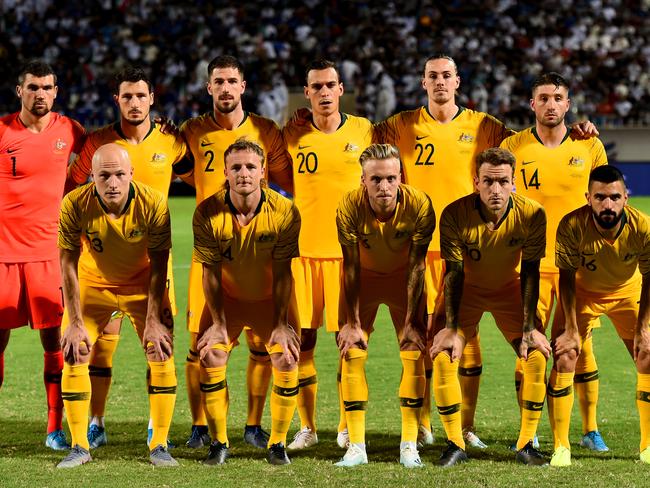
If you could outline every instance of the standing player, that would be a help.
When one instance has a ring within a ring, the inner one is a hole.
[[[201,317],[197,347],[200,359],[200,387],[212,439],[205,465],[223,464],[227,458],[229,445],[227,431],[228,391],[226,379],[226,367],[229,354],[244,326],[249,326],[264,343],[273,367],[273,385],[271,399],[271,415],[272,427],[268,444],[268,461],[272,464],[290,464],[285,448],[286,437],[295,408],[298,383],[299,336],[293,326],[296,313],[289,313],[292,293],[291,259],[298,255],[298,236],[300,229],[300,216],[296,207],[288,200],[272,190],[262,188],[264,173],[264,154],[260,145],[247,140],[239,140],[227,148],[224,155],[226,187],[200,203],[194,214],[194,260],[202,265],[206,306]]]
[[[489,312],[494,316],[497,326],[523,362],[524,374],[520,431],[517,443],[517,460],[528,465],[542,465],[547,463],[532,444],[544,403],[546,360],[550,353],[550,346],[544,334],[536,328],[535,314],[539,288],[539,264],[545,249],[546,221],[544,210],[537,202],[512,193],[515,163],[514,155],[504,150],[492,147],[477,156],[475,183],[476,191],[452,203],[443,211],[440,223],[442,257],[445,261],[445,327],[435,335],[430,353],[434,363],[434,394],[439,414],[447,435],[448,445],[439,462],[443,466],[450,466],[467,460],[461,425],[462,394],[458,376],[458,361],[466,341],[476,335],[483,312]]]
[[[372,141],[372,123],[366,119],[339,112],[339,104],[344,88],[334,62],[318,59],[307,66],[304,93],[311,105],[311,119],[308,124],[291,122],[282,131],[293,162],[294,200],[303,218],[300,236],[300,257],[293,261],[292,266],[298,307],[299,321],[302,328],[299,379],[298,409],[302,428],[297,432],[288,449],[300,449],[312,446],[318,442],[315,412],[316,408],[317,378],[314,357],[318,328],[322,325],[325,311],[328,331],[338,331],[338,312],[342,257],[336,230],[336,207],[345,193],[359,186],[361,172],[358,162],[361,153]],[[344,418],[340,418],[339,432],[344,432]]]
[[[607,159],[603,143],[597,138],[574,140],[570,137],[572,131],[564,122],[565,116],[570,107],[568,82],[558,74],[550,72],[542,75],[533,83],[531,105],[536,117],[535,126],[525,130],[505,140],[501,146],[514,154],[520,165],[518,173],[520,177],[516,192],[542,203],[547,214],[547,234],[546,255],[541,262],[540,297],[538,305],[538,314],[545,328],[548,324],[553,306],[557,299],[559,284],[559,272],[554,261],[554,246],[557,227],[562,217],[570,211],[581,206],[590,171],[597,166],[607,164]],[[599,387],[598,370],[593,350],[592,338],[590,329],[576,366],[575,382],[580,402],[583,425],[582,445],[596,451],[608,451],[607,447],[598,429],[596,413]],[[562,312],[561,303],[557,302],[556,313],[561,317]],[[551,382],[556,381],[552,371]]]
[[[120,111],[120,120],[97,130],[89,135],[79,155],[69,168],[69,177],[77,184],[85,183],[91,171],[92,159],[97,148],[108,143],[115,143],[126,150],[134,170],[134,180],[153,188],[167,196],[172,179],[177,175],[185,178],[193,169],[185,157],[187,149],[181,135],[161,133],[161,126],[155,124],[150,117],[150,110],[154,100],[151,81],[143,69],[129,66],[115,76],[114,99]],[[104,421],[104,413],[112,375],[112,358],[118,344],[121,320],[121,316],[107,324],[93,346],[89,367],[92,389],[90,408],[91,421],[88,432],[90,447],[96,448],[107,443]],[[167,286],[172,315],[176,315],[171,256],[168,266]]]
[[[406,183],[426,192],[431,199],[434,208],[443,209],[453,201],[473,191],[473,163],[477,155],[487,148],[498,146],[502,140],[514,133],[492,116],[457,105],[455,95],[461,81],[453,58],[437,53],[426,60],[421,84],[428,95],[428,104],[418,109],[402,112],[375,126],[375,141],[394,144],[400,151]],[[479,335],[467,340],[459,369],[465,400],[463,404],[463,425],[466,439],[471,446],[482,448],[488,447],[475,435],[473,424],[482,365]],[[442,302],[443,263],[441,258],[439,233],[436,229],[427,254],[427,268],[426,277],[428,314],[441,320]],[[426,365],[427,387],[420,422],[420,443],[433,444],[430,416],[430,385],[432,366],[427,356]]]
[[[44,379],[48,409],[46,446],[57,450],[69,448],[62,427],[61,372],[64,364],[59,342],[62,311],[61,277],[56,248],[56,229],[68,162],[72,153],[79,153],[85,132],[79,124],[66,117],[51,111],[57,93],[56,76],[50,66],[40,61],[27,63],[20,71],[16,92],[21,102],[21,111],[0,118],[0,283],[0,386],[4,375],[4,353],[12,329],[28,324],[38,330],[44,351]]]
[[[266,167],[270,180],[286,191],[292,192],[291,165],[280,131],[273,121],[245,111],[240,101],[246,87],[243,66],[235,57],[224,55],[213,58],[208,67],[207,90],[213,100],[213,111],[182,123],[181,130],[194,160],[194,181],[196,188],[197,205],[221,189],[225,181],[221,168],[224,151],[238,139],[244,137],[259,144],[267,156]],[[196,345],[199,322],[205,301],[201,284],[201,265],[193,261],[190,268],[187,324],[190,335],[190,348],[186,364],[187,389],[193,424],[191,435],[187,442],[187,447],[198,448],[210,442],[205,414],[202,408],[199,377],[199,361]],[[269,434],[262,430],[260,424],[270,377],[270,360],[262,340],[247,331],[247,338],[251,352],[247,374],[249,397],[248,417],[244,437],[247,442],[259,448],[266,448]]]
[[[337,466],[349,467],[368,463],[365,445],[365,412],[368,399],[368,389],[365,373],[368,341],[379,305],[385,303],[389,308],[400,346],[400,357],[403,369],[399,390],[402,430],[400,449],[400,463],[409,468],[423,467],[416,445],[418,430],[419,410],[422,406],[424,390],[424,369],[423,352],[426,346],[426,305],[424,295],[425,256],[435,225],[435,216],[430,200],[425,193],[401,183],[399,152],[392,145],[376,144],[365,149],[359,159],[362,169],[362,186],[345,195],[337,210],[337,227],[343,254],[343,290],[346,316],[338,333],[337,340],[342,360],[341,388],[349,437],[349,448]]]
[[[62,381],[62,390],[73,446],[69,454],[58,464],[58,468],[73,468],[91,460],[87,435],[91,387],[88,362],[94,342],[115,311],[119,310],[129,317],[143,345],[151,373],[149,389],[150,417],[153,421],[150,461],[156,466],[178,466],[167,450],[167,437],[176,398],[176,377],[173,356],[172,321],[165,287],[168,256],[171,245],[170,219],[164,195],[131,179],[133,172],[127,151],[115,143],[99,147],[93,156],[92,171],[94,182],[74,190],[64,198],[61,211],[58,240],[66,310],[63,335],[61,341],[65,362]]]
[[[557,229],[556,262],[560,270],[559,287],[564,316],[555,315],[553,328],[554,348],[554,367],[549,386],[549,412],[554,435],[555,451],[550,464],[556,466],[567,466],[571,464],[570,442],[568,438],[573,398],[572,388],[578,355],[581,347],[602,315],[608,315],[633,359],[637,370],[637,388],[636,395],[641,429],[640,460],[650,464],[650,221],[647,215],[626,204],[628,198],[623,176],[619,170],[610,166],[601,166],[592,171],[589,178],[587,198],[588,204],[571,212],[562,219]]]

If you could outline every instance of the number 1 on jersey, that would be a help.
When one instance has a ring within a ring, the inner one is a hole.
[[[540,185],[538,175],[538,169],[536,169],[530,178],[531,179],[527,179],[526,175],[526,171],[523,167],[520,171],[521,171],[523,182],[526,189],[528,189],[531,187],[536,188],[534,189],[539,189]]]

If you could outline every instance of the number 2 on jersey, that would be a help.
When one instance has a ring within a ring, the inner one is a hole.
[[[419,152],[416,160],[415,165],[434,165],[432,159],[434,152],[434,148],[433,144],[429,143],[425,145],[418,143],[415,146],[415,150]]]
[[[521,171],[523,182],[526,189],[532,187],[539,190],[540,184],[538,174],[538,170],[537,168],[529,179],[527,178],[525,169],[523,168],[519,171]]]
[[[214,167],[213,169],[212,165],[214,158],[214,152],[211,150],[207,150],[204,154],[204,156],[208,159],[206,165],[204,172],[214,172]]]

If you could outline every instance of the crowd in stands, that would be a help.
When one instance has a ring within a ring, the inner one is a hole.
[[[303,87],[305,65],[317,56],[337,60],[347,92],[355,92],[357,113],[378,121],[397,111],[417,107],[427,99],[419,83],[425,57],[435,52],[444,52],[456,59],[461,77],[459,101],[470,108],[486,111],[516,127],[530,124],[529,94],[532,81],[541,71],[557,70],[572,82],[573,117],[587,116],[599,125],[650,125],[650,0],[578,0],[571,2],[529,2],[502,0],[369,2],[365,0],[255,0],[240,2],[231,0],[182,2],[175,0],[79,0],[75,3],[50,0],[0,0],[0,65],[0,114],[16,111],[15,70],[25,59],[37,57],[52,63],[59,77],[58,109],[91,128],[117,119],[110,88],[111,75],[125,64],[140,64],[149,69],[156,83],[157,110],[179,121],[208,110],[210,101],[204,87],[208,60],[221,53],[233,54],[245,62],[248,85],[243,106],[280,121],[286,108],[290,87]]]

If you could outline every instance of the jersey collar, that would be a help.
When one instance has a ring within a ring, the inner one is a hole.
[[[495,226],[495,229],[499,227],[505,220],[509,214],[513,206],[513,201],[512,196],[510,196],[508,202],[506,210],[501,218]],[[486,223],[488,222],[483,213],[481,208],[481,204],[480,195],[476,194],[474,205],[480,216],[482,220]]]
[[[222,127],[217,121],[214,115],[214,111],[212,111],[208,113],[208,114],[211,120],[220,128],[222,128]],[[238,127],[241,127],[247,120],[249,116],[249,112],[248,111],[244,111],[244,116]]]
[[[230,190],[228,189],[225,196],[225,202],[233,215],[237,215],[238,211],[235,207],[230,197]],[[261,197],[257,207],[256,208],[254,213],[255,217],[261,211],[263,203],[266,201],[266,193],[263,188],[261,191]]]
[[[132,181],[129,186],[129,191],[127,201],[125,206],[121,214],[124,215],[127,211],[131,203],[135,196],[135,188]],[[94,194],[96,197],[102,209],[107,213],[109,213],[109,209],[107,208],[99,195],[95,186],[94,190]]]
[[[531,127],[531,132],[535,138],[540,144],[544,145],[538,134],[535,126]],[[568,128],[568,129],[560,144],[564,143],[565,140],[569,138],[571,132],[571,128]]]
[[[451,120],[455,120],[465,109],[465,107],[459,105],[457,113],[453,116]],[[424,105],[423,107],[431,119],[438,121],[437,120],[430,112],[427,105]]]
[[[336,130],[338,131],[346,122],[348,117],[347,114],[343,113],[344,112],[339,112],[341,119],[340,123]],[[311,124],[314,129],[319,130],[316,126],[313,120],[313,114],[310,118]]]
[[[120,138],[127,140],[125,139],[127,139],[122,130],[120,121],[118,121],[113,124],[113,128]],[[151,119],[150,129],[149,130],[143,139],[144,141],[151,134],[156,126],[155,122]]]

